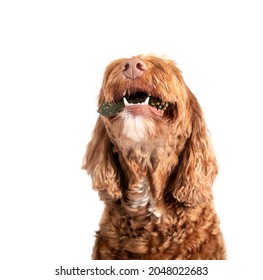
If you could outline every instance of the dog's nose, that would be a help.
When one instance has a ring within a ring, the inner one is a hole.
[[[123,72],[125,76],[131,79],[134,79],[143,74],[143,72],[147,70],[147,67],[144,61],[140,59],[136,58],[131,58],[123,63],[122,68]]]

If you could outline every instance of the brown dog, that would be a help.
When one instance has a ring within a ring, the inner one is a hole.
[[[105,202],[105,207],[93,252],[92,259],[225,259],[225,248],[223,238],[219,228],[219,221],[214,209],[211,188],[218,170],[215,156],[209,138],[201,109],[194,95],[190,92],[174,62],[167,59],[150,56],[138,56],[130,59],[120,59],[112,62],[106,69],[99,97],[99,116],[95,129],[84,158],[83,167],[91,175],[94,189],[99,191],[101,199]]]

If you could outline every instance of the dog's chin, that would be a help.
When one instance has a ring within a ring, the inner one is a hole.
[[[98,110],[104,117],[104,121],[108,129],[110,135],[114,143],[116,138],[119,142],[115,144],[126,149],[126,147],[131,147],[139,142],[155,141],[164,135],[167,135],[167,118],[169,111],[166,110],[172,106],[169,102],[165,102],[158,97],[151,96],[142,91],[137,91],[130,94],[123,95],[123,101],[115,102],[103,103]]]

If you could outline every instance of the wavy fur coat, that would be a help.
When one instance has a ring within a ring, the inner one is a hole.
[[[202,111],[198,102],[185,83],[179,70],[174,62],[165,58],[141,55],[128,59],[119,59],[112,62],[106,69],[98,101],[100,115],[97,121],[92,138],[87,148],[82,167],[91,175],[94,189],[98,191],[105,204],[105,209],[100,222],[100,227],[96,234],[96,240],[92,256],[93,259],[117,259],[121,260],[132,259],[199,260],[222,259],[226,258],[224,242],[219,226],[219,220],[216,214],[213,203],[212,185],[218,171],[217,163],[210,141]]]

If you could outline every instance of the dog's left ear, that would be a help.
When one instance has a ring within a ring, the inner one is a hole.
[[[196,97],[187,89],[190,102],[189,105],[189,110],[191,115],[192,130],[190,136],[186,141],[185,146],[179,157],[179,161],[175,171],[175,176],[173,182],[170,183],[175,185],[171,188],[173,189],[173,195],[177,201],[184,203],[185,205],[192,206],[204,201],[208,201],[212,199],[212,192],[211,187],[218,171],[216,159],[210,141],[202,111]]]

